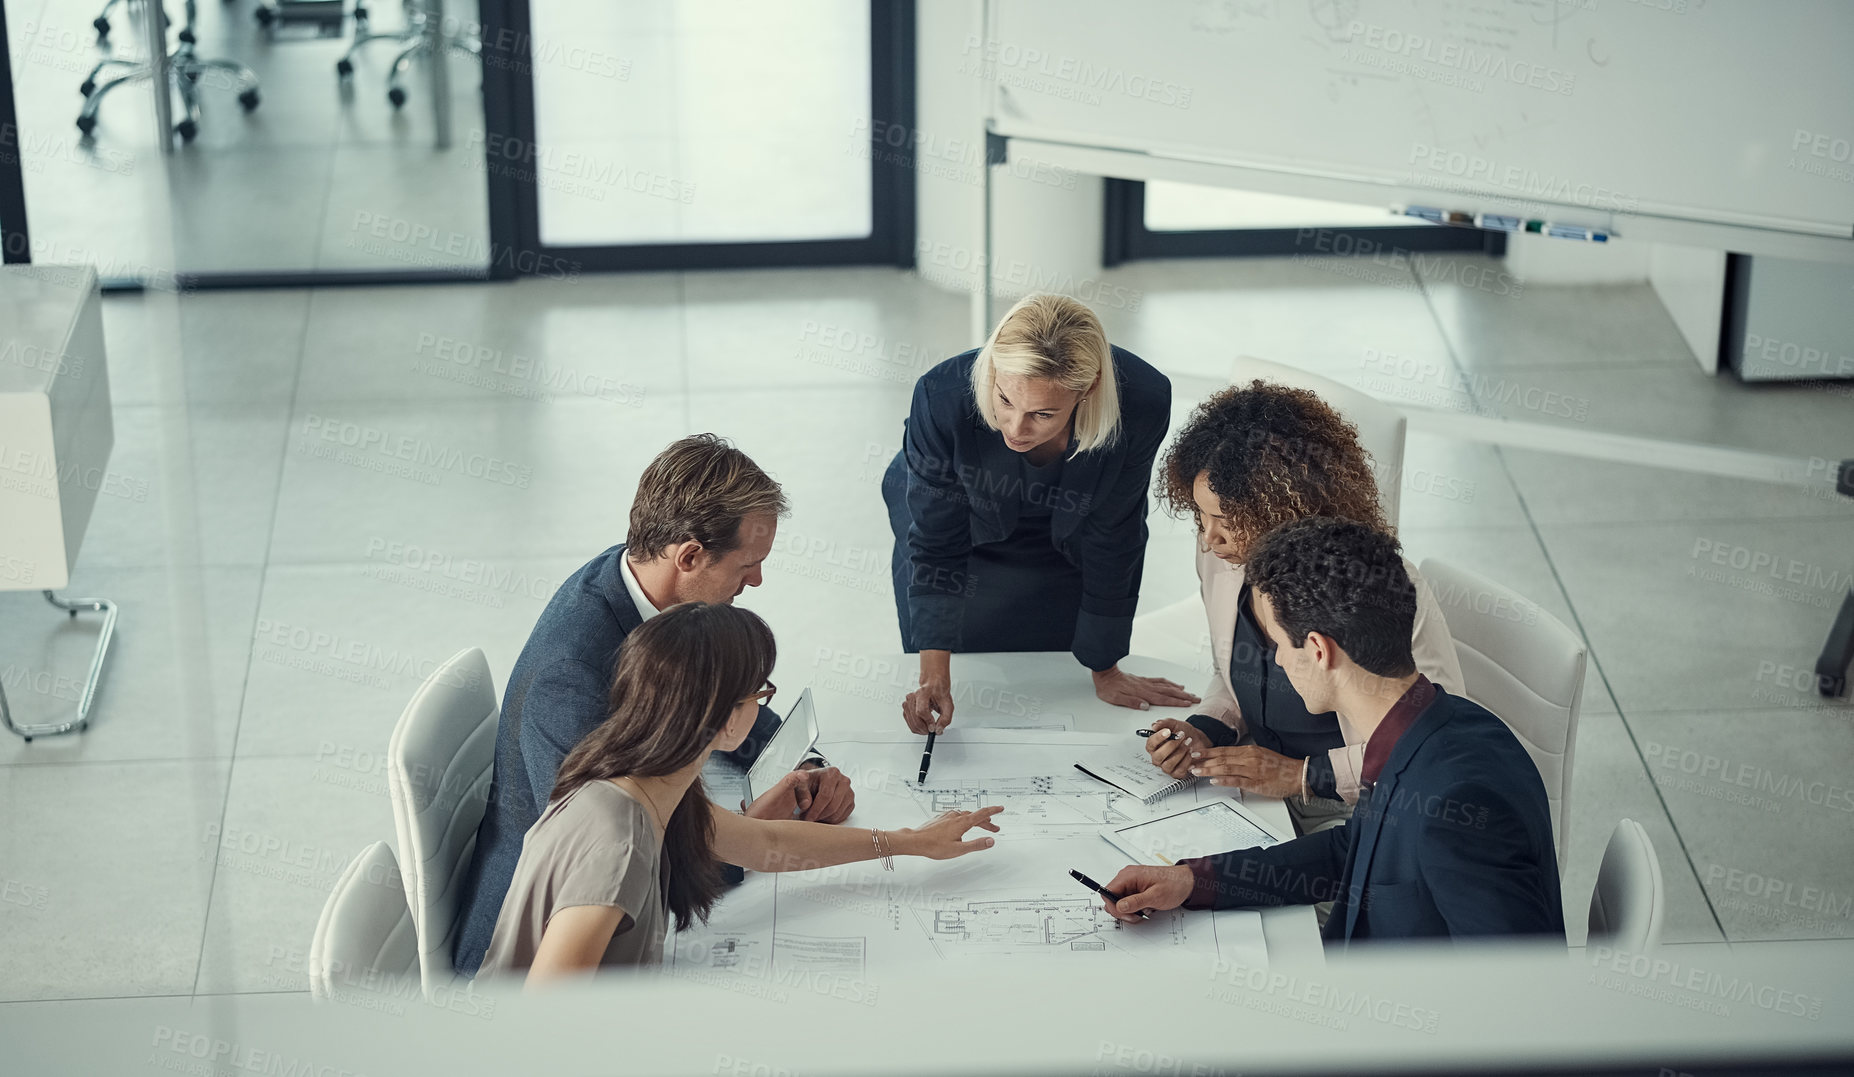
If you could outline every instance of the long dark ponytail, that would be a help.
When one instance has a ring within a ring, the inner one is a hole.
[[[735,706],[764,686],[777,657],[772,633],[761,617],[730,605],[693,602],[676,605],[651,618],[627,636],[620,649],[610,696],[609,717],[566,756],[549,800],[558,801],[588,782],[621,777],[643,778],[669,775],[691,764],[724,728]],[[667,907],[675,916],[677,930],[685,930],[698,918],[704,922],[723,889],[722,866],[712,852],[713,816],[703,783],[698,775],[665,824],[661,869]]]

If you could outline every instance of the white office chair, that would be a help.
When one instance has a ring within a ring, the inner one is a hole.
[[[1536,765],[1549,798],[1560,875],[1564,870],[1575,740],[1588,651],[1576,634],[1532,601],[1471,571],[1432,558],[1422,561],[1419,570],[1434,593],[1456,645],[1467,697],[1502,718],[1524,745]]]
[[[1663,881],[1655,851],[1643,826],[1627,818],[1619,821],[1606,847],[1590,902],[1588,940],[1634,954],[1647,952],[1659,944],[1665,918]]]
[[[1232,365],[1232,383],[1244,384],[1255,378],[1313,392],[1357,428],[1360,445],[1371,455],[1384,517],[1394,528],[1399,521],[1401,477],[1407,431],[1407,418],[1401,410],[1343,383],[1293,367],[1249,356],[1241,356]]]
[[[1234,384],[1246,384],[1255,378],[1313,392],[1357,428],[1360,444],[1370,453],[1385,519],[1395,527],[1399,515],[1401,475],[1408,421],[1400,410],[1342,383],[1297,368],[1244,355],[1233,362],[1231,377]],[[1195,669],[1206,659],[1203,646],[1206,632],[1205,616],[1200,596],[1195,593],[1135,619],[1130,646],[1133,653],[1175,661]]]
[[[390,846],[378,840],[362,851],[343,871],[321,912],[310,945],[307,968],[313,998],[327,999],[344,989],[382,989],[382,978],[411,977],[417,964],[416,936],[397,861]]]
[[[426,997],[459,979],[454,972],[452,952],[459,921],[458,891],[471,856],[490,785],[499,710],[491,674],[481,648],[461,650],[432,673],[419,688],[397,722],[388,747],[388,782],[398,839],[404,888],[416,933],[420,979]]]

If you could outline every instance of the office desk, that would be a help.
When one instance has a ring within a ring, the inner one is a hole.
[[[0,591],[39,590],[49,604],[71,616],[87,611],[105,615],[75,716],[60,721],[15,723],[0,689],[0,726],[27,739],[84,730],[115,624],[117,607],[105,598],[59,599],[54,590],[67,586],[96,498],[111,479],[106,467],[114,441],[98,279],[93,266],[32,266],[0,267]]]
[[[1041,739],[1051,742],[1046,767],[1039,758],[1038,773],[1072,773],[1074,747],[1056,744],[1058,728],[1098,735],[1115,746],[1139,749],[1133,731],[1160,717],[1188,715],[1188,709],[1129,710],[1097,700],[1089,674],[1068,653],[955,654],[952,666],[955,711],[950,732],[939,739],[936,760],[964,740],[964,757],[973,760],[988,750],[1010,751],[1020,758],[1038,755]],[[897,790],[913,784],[924,738],[908,734],[900,715],[900,700],[914,687],[918,665],[914,656],[821,649],[802,658],[797,678],[788,663],[776,709],[786,713],[807,682],[813,691],[820,733],[819,750],[849,774],[858,791],[858,808],[846,825],[886,828],[919,824],[932,816],[929,807],[915,805],[904,819]],[[898,858],[892,876],[867,862],[789,876],[788,889],[767,876],[752,876],[716,908],[715,923],[750,948],[749,934],[773,935],[773,917],[794,891],[841,912],[812,916],[813,935],[869,932],[871,916],[879,921],[888,900],[884,887],[898,887],[937,906],[950,899],[964,900],[983,873],[984,858],[1047,853],[1056,844],[1086,859],[1072,865],[1105,883],[1127,857],[1083,826],[1066,832],[1080,837],[1038,838],[1040,820],[1005,810],[999,846],[939,864],[913,858]],[[1261,910],[1261,925],[1269,963],[1318,964],[1322,959],[1321,944],[1311,906]],[[1195,689],[1199,677],[1184,667],[1134,656],[1121,665],[1131,673],[1166,677]],[[1282,835],[1294,833],[1285,805],[1277,799],[1246,797],[1245,806]],[[1089,895],[1062,872],[1037,865],[1037,884],[1053,894]],[[718,937],[712,934],[677,940],[683,959],[706,960],[698,951]],[[1155,812],[1190,806],[1179,798],[1228,796],[1229,792],[1199,786],[1200,793],[1178,792]],[[982,955],[989,960],[1006,957],[1001,949]],[[736,802],[717,788],[718,800]]]

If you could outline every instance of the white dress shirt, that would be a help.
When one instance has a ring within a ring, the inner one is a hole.
[[[650,600],[636,577],[629,560],[628,551],[621,559],[621,573],[625,587],[642,620],[647,620],[661,612]]]

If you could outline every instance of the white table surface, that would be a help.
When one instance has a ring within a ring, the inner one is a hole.
[[[1066,652],[967,653],[953,655],[954,727],[1024,727],[1067,720],[1075,732],[1124,733],[1129,737],[1158,717],[1187,717],[1189,708],[1157,708],[1143,712],[1106,704],[1095,696],[1089,672]],[[829,757],[831,737],[853,732],[905,730],[899,702],[917,681],[917,656],[892,653],[858,654],[835,649],[820,649],[804,667],[810,678],[820,726],[820,751]],[[1324,954],[1312,906],[1292,906],[1262,910],[1262,923],[1271,962],[1321,963]],[[1131,656],[1120,667],[1138,675],[1167,677],[1195,693],[1202,692],[1202,675],[1164,660]],[[1243,804],[1280,833],[1293,834],[1293,827],[1283,800],[1245,795]],[[774,708],[784,714],[806,684],[782,685]]]

